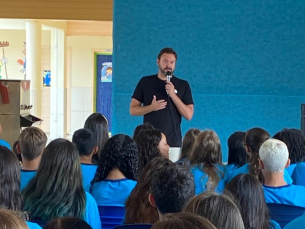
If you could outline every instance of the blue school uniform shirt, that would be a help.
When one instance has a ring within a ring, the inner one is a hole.
[[[298,185],[300,185],[305,186],[305,163],[303,162],[301,162],[296,165],[291,177],[292,177],[293,181],[293,184]]]
[[[241,167],[236,169],[233,171],[231,176],[230,179],[231,180],[236,176],[240,174],[244,174],[249,173],[249,163],[247,163]],[[289,174],[286,170],[285,168],[284,173],[284,179],[287,184],[292,184],[293,182],[293,181]]]
[[[42,229],[38,224],[26,221],[26,223],[30,229]]]
[[[197,195],[205,191],[206,189],[206,184],[208,180],[208,177],[203,170],[203,164],[197,164],[199,165],[194,165],[190,167],[190,170],[194,177],[195,187],[195,195]],[[226,167],[220,164],[215,164],[216,168],[218,169],[218,173],[219,177],[222,177],[219,182],[215,190],[215,191],[220,193],[221,192],[223,191],[225,186],[227,182],[229,177],[227,172],[226,171]]]
[[[274,187],[263,185],[263,187],[265,198],[266,203],[274,203],[292,205],[301,207],[305,207],[305,194],[304,196],[305,191],[305,187],[303,186],[287,184],[287,185],[276,187]]]
[[[231,177],[234,170],[238,168],[237,167],[235,164],[227,164],[226,166],[225,164],[226,170],[227,172],[229,177]]]
[[[81,163],[81,168],[83,179],[83,186],[85,190],[85,191],[89,192],[89,190],[91,186],[90,182],[93,180],[95,174],[97,169],[97,165]]]
[[[292,174],[297,164],[290,164],[285,170],[287,171],[290,176],[292,176]]]
[[[27,185],[32,178],[36,175],[37,171],[38,170],[23,170],[21,167],[20,180],[20,190],[23,190]]]
[[[4,146],[11,150],[11,147],[9,143],[2,139],[0,139],[0,146]]]
[[[98,206],[125,206],[125,202],[136,185],[137,183],[136,181],[130,180],[126,178],[123,179],[113,180],[108,179],[95,183],[93,187],[92,194],[96,201]]]
[[[305,212],[303,215],[295,219],[289,223],[283,228],[285,229],[292,229],[305,228]]]
[[[91,229],[100,229],[102,228],[100,218],[97,204],[95,200],[90,193],[86,192],[85,191],[86,197],[86,207],[85,211],[84,220],[85,221],[93,228]]]

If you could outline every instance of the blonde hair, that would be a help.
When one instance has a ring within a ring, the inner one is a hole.
[[[17,212],[12,211],[4,209],[0,209],[0,228],[9,229],[29,229],[29,228],[26,223]]]

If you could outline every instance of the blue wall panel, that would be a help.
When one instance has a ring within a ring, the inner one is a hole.
[[[226,162],[226,141],[230,134],[236,130],[246,130],[255,126],[263,127],[272,134],[285,127],[300,128],[300,104],[305,102],[305,16],[305,1],[301,0],[291,1],[284,0],[258,1],[212,1],[184,0],[170,1],[152,0],[148,1],[126,0],[114,0],[114,49],[113,56],[114,76],[114,104],[113,131],[132,134],[134,127],[142,122],[142,118],[129,116],[129,109],[130,98],[137,83],[142,76],[157,73],[156,59],[159,50],[167,46],[173,47],[178,53],[175,75],[189,81],[194,95],[195,111],[193,119],[189,122],[184,120],[182,126],[184,134],[190,127],[209,128],[214,129],[221,138],[224,156]]]

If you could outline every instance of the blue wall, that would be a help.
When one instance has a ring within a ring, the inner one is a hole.
[[[115,133],[121,132],[132,134],[134,128],[142,122],[142,118],[129,116],[129,105],[131,96],[137,83],[142,76],[157,73],[156,59],[159,50],[167,46],[173,47],[178,53],[175,75],[189,81],[193,94],[195,106],[194,118],[190,121],[184,120],[182,126],[183,134],[191,127],[197,127],[203,129],[209,128],[215,130],[218,134],[222,143],[224,162],[227,157],[227,149],[226,142],[231,133],[237,130],[246,130],[255,126],[260,126],[273,134],[285,127],[294,128],[300,128],[300,104],[305,102],[305,0],[290,1],[284,0],[239,1],[187,0],[166,1],[156,0],[143,1],[135,0],[114,0],[114,50],[113,54],[114,76],[114,106],[113,129]]]

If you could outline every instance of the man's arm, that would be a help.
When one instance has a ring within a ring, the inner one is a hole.
[[[143,104],[139,101],[133,98],[132,99],[130,105],[130,114],[134,116],[141,116],[149,113],[153,111],[157,111],[158,110],[163,109],[166,107],[167,103],[165,100],[156,100],[156,96],[154,94],[152,101],[150,105],[144,106],[140,105]]]
[[[187,105],[182,102],[180,98],[176,95],[174,86],[171,82],[167,82],[166,89],[167,92],[171,98],[179,112],[185,119],[190,120],[191,120],[194,112],[194,105],[192,104]]]

